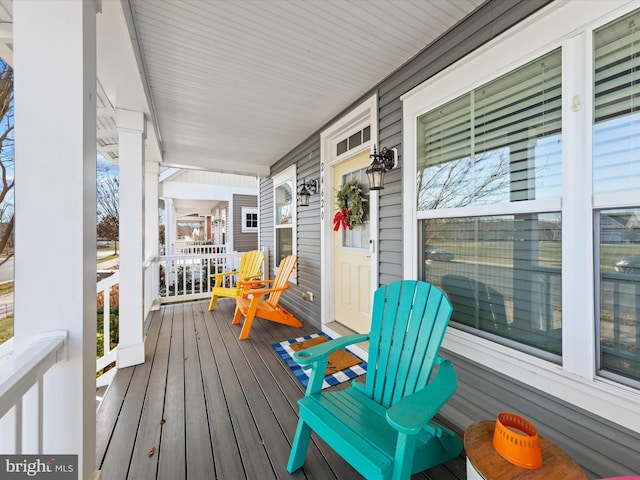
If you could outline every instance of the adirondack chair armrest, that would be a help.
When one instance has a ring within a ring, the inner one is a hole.
[[[223,272],[210,274],[210,277],[221,277],[229,275],[237,274],[239,272],[237,271],[227,271]]]
[[[426,425],[455,392],[457,385],[457,376],[450,361],[439,359],[439,368],[437,374],[426,387],[403,398],[386,411],[387,422],[399,432],[409,435],[415,435]]]
[[[357,334],[340,337],[308,348],[294,353],[293,359],[300,365],[305,365],[312,364],[326,358],[330,354],[347,346],[355,343],[359,343],[369,339],[369,334]]]
[[[250,288],[254,281],[250,280],[240,280],[242,281],[238,281],[238,285],[243,287],[246,288]],[[260,282],[265,284],[274,282],[274,279],[263,279],[265,280],[260,280]]]
[[[253,283],[253,281],[261,276],[262,276],[262,272],[258,272],[257,274],[246,277],[243,278],[238,280],[238,285],[244,283]],[[261,279],[261,282],[266,282],[266,280],[262,281]]]
[[[283,291],[292,287],[288,284],[281,287],[270,288],[252,289],[245,289],[243,293],[246,296],[250,296],[259,297],[265,294],[273,292]]]
[[[239,273],[236,271],[229,271],[227,272],[223,272],[210,274],[210,277],[214,279],[215,280],[214,287],[221,287],[223,284],[223,278],[226,276],[233,275]]]

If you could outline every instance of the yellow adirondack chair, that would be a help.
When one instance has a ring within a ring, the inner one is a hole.
[[[233,271],[211,274],[211,277],[216,280],[212,289],[212,296],[208,310],[214,310],[216,306],[218,296],[238,298],[243,294],[244,287],[241,283],[260,277],[262,274],[261,270],[264,259],[264,255],[262,251],[256,250],[252,250],[243,254],[241,258],[239,267],[237,271]],[[237,279],[236,286],[228,287],[224,287],[224,278],[233,275],[237,275]]]
[[[279,304],[283,291],[289,288],[288,280],[295,267],[297,260],[296,256],[291,255],[282,259],[275,279],[262,281],[266,284],[270,283],[271,287],[254,289],[251,288],[252,282],[240,282],[244,288],[243,295],[236,298],[236,308],[232,324],[239,324],[242,317],[246,317],[239,336],[241,340],[248,338],[253,321],[256,317],[296,327],[302,327],[301,322]],[[264,294],[269,294],[268,299],[263,299]]]

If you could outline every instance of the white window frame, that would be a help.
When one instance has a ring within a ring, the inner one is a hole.
[[[583,2],[573,1],[555,2],[462,60],[401,97],[403,104],[403,125],[404,259],[404,278],[418,278],[418,219],[446,216],[446,211],[422,212],[419,217],[416,208],[416,121],[419,116],[517,68],[557,48],[562,47],[563,63],[563,172],[562,200],[556,199],[524,202],[520,205],[499,205],[492,208],[478,207],[478,214],[504,214],[525,211],[562,211],[563,262],[563,354],[561,366],[457,329],[449,328],[443,344],[443,348],[640,433],[640,391],[597,376],[595,371],[596,351],[595,320],[593,211],[616,202],[592,203],[591,182],[592,78],[591,56],[593,30],[637,8],[638,2],[622,1],[592,2],[586,10]],[[476,213],[470,208],[463,214],[467,217]]]
[[[294,164],[272,177],[273,185],[273,208],[274,212],[273,219],[273,224],[274,266],[274,271],[277,271],[279,261],[274,258],[277,251],[276,245],[277,237],[277,230],[284,228],[292,228],[292,254],[297,256],[297,192],[296,165]],[[291,223],[286,225],[280,225],[276,223],[276,189],[288,181],[291,180],[293,185],[292,214]],[[290,276],[289,283],[297,284],[297,267]]]
[[[242,219],[242,230],[241,228],[242,233],[255,233],[259,231],[259,212],[257,207],[242,207],[241,211]],[[255,214],[258,220],[256,227],[247,227],[247,216],[251,214]]]

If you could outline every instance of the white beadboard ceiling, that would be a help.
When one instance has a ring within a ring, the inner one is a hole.
[[[485,0],[103,0],[97,3],[97,149],[109,160],[120,162],[116,113],[119,108],[145,112],[147,120],[147,157],[160,161],[162,165],[259,176],[269,175],[271,165],[479,6]],[[13,65],[13,0],[0,0],[0,56]],[[212,201],[185,201],[178,208],[187,213],[211,211]]]
[[[164,164],[264,175],[272,164],[481,4],[481,0],[129,0],[134,41],[143,63],[152,113],[155,117]]]
[[[479,6],[485,0],[103,0],[97,3],[98,149],[106,158],[118,161],[119,153],[116,113],[119,108],[145,112],[147,120],[147,157],[158,160],[165,166],[190,167],[214,171],[267,176],[271,165]],[[0,54],[12,63],[12,0],[0,0]]]

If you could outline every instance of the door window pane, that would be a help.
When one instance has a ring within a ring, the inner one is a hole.
[[[526,214],[427,220],[422,221],[421,267],[423,280],[439,286],[446,292],[454,307],[451,319],[452,325],[521,349],[523,345],[557,355],[562,353],[561,282],[561,217],[559,213]]]
[[[365,210],[364,223],[356,226],[352,229],[341,229],[342,242],[341,240],[342,247],[363,249],[369,248],[370,232],[370,217],[368,209],[368,201],[364,203]],[[362,188],[363,198],[369,199],[369,187],[366,172],[366,167],[347,174],[342,177],[342,184],[348,184],[355,180]]]

